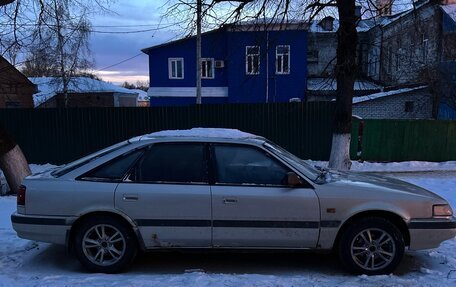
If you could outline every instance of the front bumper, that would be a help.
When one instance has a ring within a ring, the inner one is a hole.
[[[410,249],[413,250],[428,249],[437,248],[443,241],[454,238],[456,235],[456,218],[453,217],[448,219],[413,219],[409,222],[408,226],[410,235]]]
[[[70,222],[73,221],[69,218],[63,217],[35,216],[30,216],[16,213],[11,214],[11,219],[13,228],[19,237],[25,239],[50,243],[66,245],[66,238],[71,227]]]

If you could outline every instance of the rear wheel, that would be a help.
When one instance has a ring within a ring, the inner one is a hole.
[[[76,232],[74,242],[75,254],[84,267],[92,272],[109,273],[116,273],[124,269],[129,266],[135,257],[138,249],[135,237],[130,227],[108,216],[101,216],[99,217],[90,218],[82,223]]]
[[[387,274],[393,272],[400,262],[403,256],[405,248],[404,240],[402,234],[395,225],[385,219],[372,217],[373,218],[366,218],[352,222],[350,226],[345,230],[340,239],[338,249],[339,257],[345,267],[352,273],[372,275]]]

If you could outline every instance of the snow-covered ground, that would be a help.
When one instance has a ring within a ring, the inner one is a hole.
[[[265,254],[215,253],[206,254],[194,253],[183,254],[177,253],[152,253],[141,255],[129,271],[119,275],[88,274],[80,266],[76,259],[68,256],[64,247],[19,239],[12,229],[9,216],[15,209],[15,197],[0,197],[0,286],[123,286],[156,286],[160,287],[191,286],[237,287],[242,286],[280,287],[315,286],[431,286],[456,286],[456,239],[446,241],[438,249],[413,252],[407,252],[396,273],[388,276],[353,276],[345,273],[336,259],[330,255],[303,254],[295,253]],[[450,202],[456,211],[456,172],[452,172],[399,173],[389,174],[429,189],[441,195]]]
[[[371,162],[363,161],[365,162],[352,161],[351,171],[364,172],[406,172],[429,171],[456,171],[456,161],[438,162],[413,161],[395,162]],[[327,161],[312,161],[308,161],[314,165],[323,167],[327,167],[328,163]]]

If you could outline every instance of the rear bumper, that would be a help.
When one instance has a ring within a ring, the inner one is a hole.
[[[71,227],[70,222],[72,222],[71,218],[61,217],[30,216],[14,213],[11,216],[12,225],[17,234],[21,238],[31,240],[65,245],[67,235]]]
[[[409,229],[410,237],[410,250],[428,249],[437,248],[443,241],[454,238],[456,235],[456,218],[453,217],[449,219],[414,219],[410,221],[408,225]]]

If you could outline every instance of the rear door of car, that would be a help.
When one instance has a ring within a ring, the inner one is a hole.
[[[320,218],[319,201],[312,187],[309,183],[299,187],[291,187],[286,184],[287,173],[292,171],[291,169],[266,151],[257,146],[238,144],[212,144],[211,149],[211,182],[213,217],[213,246],[218,247],[297,248],[315,248],[318,240]]]
[[[182,143],[160,143],[154,144],[149,147],[124,181],[118,185],[115,195],[115,207],[136,221],[147,248],[162,247],[211,247],[211,196],[208,181],[207,153],[206,144],[202,143],[186,142]]]

